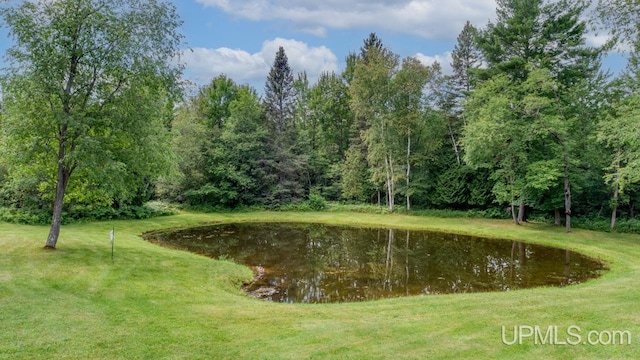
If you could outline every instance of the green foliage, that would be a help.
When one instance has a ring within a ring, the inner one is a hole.
[[[625,188],[629,185],[636,183],[640,181],[640,138],[638,132],[638,124],[640,121],[640,95],[634,93],[620,101],[613,112],[599,124],[599,129],[597,137],[600,142],[608,147],[611,151],[613,159],[606,169],[605,181],[611,186],[618,188],[620,192],[624,192]]]
[[[303,85],[297,93],[297,114],[305,113],[305,117],[299,116],[300,120],[299,124],[300,128],[298,144],[308,156],[309,188],[316,188],[325,197],[332,200],[340,200],[342,190],[342,173],[341,168],[350,144],[350,129],[353,123],[353,115],[350,108],[348,88],[343,79],[334,73],[323,73],[317,83],[310,88]]]
[[[618,43],[622,49],[626,48],[630,49],[636,60],[640,50],[640,29],[638,28],[640,9],[640,3],[637,1],[621,0],[597,0],[598,19],[612,37],[611,46]]]
[[[447,209],[433,209],[413,211],[412,210],[411,215],[443,218],[475,218],[498,219],[506,219],[510,217],[510,215],[505,208],[495,207],[491,207],[484,209],[457,210]]]
[[[488,24],[478,38],[478,44],[488,64],[487,69],[477,71],[484,80],[468,98],[465,107],[465,118],[469,119],[465,131],[466,161],[473,166],[492,169],[491,179],[496,181],[493,190],[498,202],[514,205],[531,204],[545,208],[562,204],[567,218],[567,231],[570,231],[570,220],[572,212],[572,179],[584,156],[586,145],[584,132],[593,129],[594,113],[593,104],[598,102],[594,85],[599,82],[598,70],[601,50],[586,46],[586,23],[582,16],[589,5],[579,0],[569,0],[556,2],[499,0],[497,11],[497,22]]]
[[[527,127],[527,122],[521,111],[519,85],[512,83],[507,75],[503,74],[496,76],[480,85],[469,98],[465,110],[465,116],[468,122],[465,132],[464,143],[466,152],[465,161],[476,168],[489,168],[493,170],[490,178],[496,182],[492,191],[500,203],[514,204],[522,195],[523,184],[522,180],[526,166],[529,137],[531,133]]]
[[[452,61],[454,88],[453,94],[456,99],[458,104],[471,91],[475,84],[474,73],[480,66],[482,61],[482,55],[477,47],[476,40],[478,35],[478,31],[468,20],[457,39],[457,43],[452,52]]]
[[[402,61],[402,65],[399,69],[399,57],[383,45],[379,38],[372,34],[365,42],[354,68],[349,90],[352,108],[357,120],[355,125],[359,136],[351,145],[348,151],[344,166],[343,179],[343,193],[346,198],[365,198],[367,187],[358,186],[362,181],[363,176],[367,176],[371,187],[374,191],[382,191],[385,196],[387,205],[392,213],[395,207],[396,195],[400,193],[405,195],[407,208],[410,207],[411,197],[420,192],[423,186],[411,180],[421,176],[413,176],[412,170],[422,164],[441,145],[440,117],[434,116],[426,104],[424,95],[427,83],[433,78],[437,68],[426,67],[414,58],[407,58]],[[368,166],[366,174],[360,159],[365,159]]]
[[[185,202],[193,206],[231,207],[246,206],[263,202],[268,196],[265,189],[268,185],[266,170],[264,166],[270,156],[270,142],[263,109],[256,91],[246,86],[239,86],[224,77],[219,77],[193,99],[180,107],[172,128],[174,150],[178,158],[178,166],[173,176],[163,179],[159,186],[159,195],[171,201]],[[214,103],[218,109],[217,114],[224,109],[224,118],[211,119],[202,108],[203,103],[210,109]]]
[[[308,173],[308,161],[309,155],[304,153],[297,145],[300,139],[298,130],[294,122],[296,93],[293,77],[284,48],[280,47],[275,58],[265,85],[265,96],[263,101],[266,117],[270,132],[269,145],[269,156],[263,160],[265,169],[264,184],[268,189],[263,199],[267,203],[275,206],[299,201],[303,197],[306,190],[303,175]]]
[[[157,202],[152,202],[139,206],[126,205],[118,208],[103,206],[93,206],[89,205],[81,206],[75,206],[69,211],[64,213],[62,224],[68,224],[91,221],[120,220],[124,220],[147,219],[155,217],[173,215],[178,211],[175,207],[165,203]],[[34,225],[44,225],[50,223],[52,215],[50,211],[42,209],[7,207],[0,207],[0,221],[2,221],[19,224]]]
[[[393,110],[393,100],[392,81],[399,63],[399,56],[383,46],[380,40],[373,34],[366,41],[360,58],[355,67],[353,80],[350,85],[350,94],[352,101],[352,108],[356,117],[362,120],[365,125],[360,135],[366,148],[358,146],[354,150],[366,150],[365,155],[369,168],[369,181],[378,189],[384,188],[389,209],[393,212],[396,192],[396,184],[400,170],[400,166],[397,162],[399,129],[395,124],[395,118],[392,114]]]
[[[294,118],[294,96],[295,94],[293,74],[289,65],[287,56],[283,47],[279,47],[265,85],[265,97],[264,101],[267,118],[275,129],[276,133],[281,134],[290,129]]]
[[[314,191],[312,191],[309,196],[308,202],[309,208],[315,211],[319,211],[324,210],[327,206],[326,200],[321,195]]]
[[[210,151],[209,186],[217,190],[207,203],[230,207],[241,205],[250,205],[258,201],[262,195],[266,180],[266,175],[260,163],[267,155],[268,133],[264,123],[264,112],[259,102],[259,97],[255,91],[246,87],[241,87],[238,91],[238,98],[230,103],[230,116],[224,125],[218,141],[214,143]]]
[[[348,212],[368,214],[389,214],[390,212],[387,207],[370,204],[361,203],[355,204],[348,204],[336,202],[329,202],[326,211],[331,212]]]
[[[159,179],[157,189],[157,193],[159,197],[173,201],[181,202],[185,201],[184,193],[204,185],[207,180],[207,155],[206,150],[212,146],[213,141],[210,129],[200,115],[196,103],[197,99],[191,99],[177,108],[172,124],[171,135],[171,149],[175,156],[175,161],[169,173]]]
[[[178,80],[182,69],[173,62],[183,38],[178,32],[181,22],[172,3],[163,1],[113,0],[60,0],[56,1],[27,1],[14,3],[0,12],[15,42],[7,52],[11,66],[2,80],[4,114],[2,129],[11,176],[17,178],[27,174],[45,174],[38,177],[42,186],[39,190],[53,194],[53,218],[46,246],[55,247],[60,229],[65,196],[68,190],[78,189],[94,191],[108,202],[126,202],[136,195],[139,189],[165,171],[172,159],[165,145],[168,141],[166,123],[168,106],[179,94]]]
[[[239,88],[233,80],[224,75],[220,75],[211,81],[209,85],[201,88],[194,100],[200,116],[205,119],[206,125],[209,129],[221,128],[227,118],[231,115],[230,106],[231,102],[237,98]]]
[[[51,221],[51,216],[50,212],[41,210],[37,211],[26,209],[18,208],[0,207],[0,220],[5,222],[21,224],[34,225],[39,225],[46,224]]]
[[[601,17],[616,39],[631,45],[628,73],[609,86],[599,73],[601,49],[586,46],[587,2],[580,0],[497,1],[497,19],[480,29],[467,21],[452,52],[454,75],[444,76],[438,63],[427,67],[414,58],[400,59],[373,33],[347,58],[343,74],[323,73],[314,85],[304,71],[294,79],[284,48],[279,48],[265,84],[264,99],[251,87],[239,85],[225,75],[217,76],[188,99],[179,99],[176,84],[181,67],[166,61],[177,49],[181,39],[174,7],[168,1],[107,0],[18,1],[1,12],[17,43],[7,53],[16,66],[3,77],[3,99],[0,123],[0,204],[3,218],[26,223],[42,223],[51,220],[52,202],[63,205],[66,221],[150,216],[143,204],[156,197],[201,211],[263,209],[307,211],[337,211],[422,213],[443,216],[506,217],[504,206],[524,204],[543,220],[565,206],[565,193],[570,190],[574,205],[569,205],[572,214],[592,218],[579,226],[599,226],[601,212],[621,206],[637,202],[640,156],[637,130],[640,80],[637,52],[637,3],[624,1],[600,2]],[[79,23],[88,32],[78,35],[69,30]],[[64,200],[55,197],[58,185],[64,185]],[[620,227],[633,228],[634,224],[622,218]],[[396,202],[415,211],[398,209]],[[387,207],[361,205],[379,202]]]
[[[309,100],[310,122],[301,125],[311,131],[312,148],[321,153],[334,163],[344,159],[349,145],[349,130],[352,126],[354,117],[350,107],[349,89],[342,79],[334,73],[323,73],[317,83],[310,89]]]
[[[438,175],[436,185],[430,197],[430,201],[435,205],[439,207],[451,207],[455,208],[478,207],[490,206],[493,201],[493,197],[491,193],[492,183],[487,181],[486,178],[488,173],[486,169],[474,169],[469,166],[463,165],[447,168]]]
[[[372,191],[374,191],[373,186],[369,180],[366,156],[362,144],[352,144],[347,151],[345,160],[342,166],[342,174],[343,178],[342,185],[342,198],[349,200],[355,200],[363,202],[368,200]]]
[[[575,227],[588,230],[603,232],[610,232],[625,233],[640,234],[640,220],[636,219],[624,219],[626,218],[617,219],[615,228],[613,231],[610,227],[611,218],[605,217],[586,217],[577,218],[572,222]]]

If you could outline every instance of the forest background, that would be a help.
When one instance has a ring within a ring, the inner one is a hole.
[[[572,224],[590,228],[640,231],[635,209],[640,197],[640,68],[639,3],[635,1],[604,1],[598,4],[577,0],[543,1],[498,0],[495,23],[465,25],[452,52],[453,75],[444,75],[439,63],[427,66],[414,57],[401,58],[374,33],[347,57],[343,73],[327,72],[312,84],[305,72],[293,74],[284,46],[278,50],[263,90],[240,84],[223,74],[190,94],[180,81],[180,66],[168,60],[176,56],[181,22],[170,2],[153,2],[157,7],[136,12],[127,1],[99,16],[90,17],[95,1],[80,1],[35,2],[2,10],[3,17],[17,43],[7,53],[13,64],[4,74],[0,135],[0,220],[27,223],[49,223],[118,218],[143,218],[171,211],[169,204],[208,210],[276,209],[315,210],[349,205],[362,211],[407,212],[460,216],[511,217],[515,224],[532,219],[564,225],[569,232]],[[603,72],[602,56],[615,48],[629,55],[626,70],[615,76]],[[595,26],[607,30],[612,39],[601,47],[587,46],[585,37]],[[28,37],[34,26],[52,38]],[[60,23],[31,15],[39,11]],[[103,29],[96,34],[72,29]],[[131,60],[153,52],[141,62]],[[45,46],[62,38],[58,47]],[[123,45],[115,53],[110,44]]]

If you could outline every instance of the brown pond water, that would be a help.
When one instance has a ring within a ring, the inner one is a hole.
[[[454,293],[504,291],[542,286],[564,286],[579,283],[598,276],[604,268],[601,263],[571,251],[514,241],[496,240],[434,232],[376,228],[361,228],[316,224],[278,223],[244,223],[209,226],[148,234],[146,238],[162,245],[184,249],[214,258],[225,258],[251,267],[256,275],[253,282],[244,287],[251,296],[277,302],[316,303],[361,301],[403,296]]]

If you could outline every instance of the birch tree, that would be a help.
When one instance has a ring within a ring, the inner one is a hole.
[[[371,168],[371,181],[375,184],[384,184],[387,205],[390,211],[394,212],[396,188],[400,166],[396,161],[396,155],[397,149],[394,141],[397,137],[397,130],[392,113],[392,80],[396,72],[400,57],[385,48],[371,47],[364,58],[357,63],[350,89],[352,104],[356,116],[367,121],[368,129],[362,133],[367,149],[367,160]]]

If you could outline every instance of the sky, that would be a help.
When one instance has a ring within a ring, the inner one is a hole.
[[[484,25],[495,15],[495,0],[449,0],[446,6],[439,0],[262,0],[174,0],[175,5],[184,22],[183,31],[188,48],[185,52],[182,59],[186,66],[184,77],[200,85],[208,83],[213,77],[223,73],[241,84],[249,84],[261,91],[279,46],[283,46],[294,75],[305,70],[312,84],[325,71],[342,71],[345,66],[345,59],[350,52],[357,52],[371,32],[375,32],[390,49],[403,57],[415,56],[428,65],[437,60],[445,69],[449,67],[450,57],[457,36],[467,20]]]
[[[185,66],[184,78],[200,86],[208,84],[214,77],[224,73],[239,84],[248,84],[261,91],[279,46],[283,46],[294,75],[305,70],[312,84],[325,71],[341,72],[345,66],[345,59],[349,53],[359,51],[364,39],[373,31],[394,52],[403,57],[414,56],[428,65],[438,60],[445,73],[450,72],[451,53],[456,43],[456,39],[467,20],[480,29],[495,18],[496,0],[369,0],[172,0],[184,23],[181,30],[184,36],[184,50],[181,60]],[[623,67],[623,61],[617,56],[612,56],[604,63],[615,71]],[[5,29],[0,32],[0,51],[4,51],[10,44]],[[589,44],[601,43],[602,38],[589,37]]]

